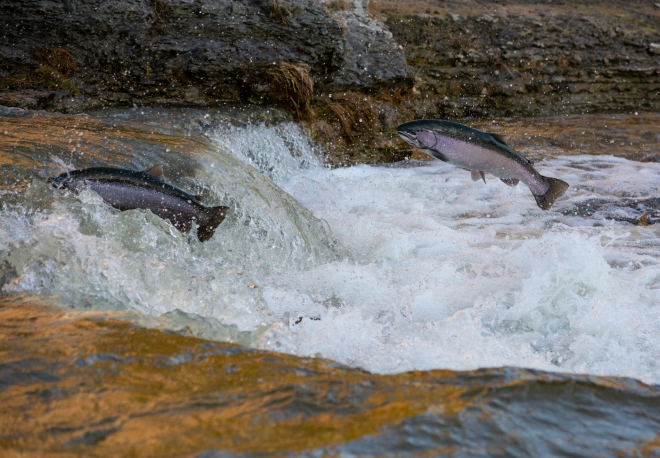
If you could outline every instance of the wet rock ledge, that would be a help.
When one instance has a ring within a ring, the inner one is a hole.
[[[467,117],[550,115],[572,113],[615,112],[660,109],[660,4],[650,2],[576,0],[572,1],[510,0],[503,2],[472,0],[452,0],[403,3],[392,0],[375,0],[372,8],[403,46],[415,77],[414,113],[420,117],[463,118]]]
[[[60,0],[33,2],[6,0],[0,4],[0,22],[7,25],[0,34],[0,105],[72,111],[86,107],[116,104],[178,104],[206,106],[223,102],[267,101],[281,97],[281,87],[272,88],[271,70],[283,62],[305,70],[312,78],[316,91],[376,90],[381,87],[409,83],[408,70],[402,53],[383,24],[367,17],[368,0],[345,1],[277,0]]]

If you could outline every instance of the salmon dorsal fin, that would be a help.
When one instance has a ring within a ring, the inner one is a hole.
[[[162,165],[158,165],[148,169],[145,169],[144,172],[145,173],[149,174],[159,179],[159,180],[163,180],[165,179],[163,167]]]
[[[518,179],[510,178],[501,178],[501,181],[508,185],[508,186],[515,187],[519,182],[519,180]]]
[[[229,210],[229,207],[223,206],[206,208],[204,211],[206,217],[204,221],[199,221],[197,233],[199,241],[204,242],[210,239],[213,235],[217,227],[225,218]]]
[[[502,144],[506,146],[508,146],[505,141],[505,137],[499,134],[495,134],[491,133],[490,135],[497,141]]]

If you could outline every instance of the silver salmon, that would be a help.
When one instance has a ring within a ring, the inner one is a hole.
[[[458,123],[441,120],[419,120],[400,125],[397,129],[399,136],[405,141],[425,153],[450,164],[470,171],[473,182],[482,179],[485,183],[485,173],[492,174],[509,186],[515,186],[521,181],[528,187],[534,196],[539,207],[544,210],[550,209],[557,199],[565,193],[569,185],[561,180],[540,175],[534,168],[531,163],[506,145],[501,136],[480,131]]]
[[[209,240],[213,235],[217,227],[224,219],[229,209],[225,206],[209,207],[203,206],[197,197],[164,182],[162,165],[143,171],[133,171],[125,169],[108,167],[96,167],[70,171],[47,179],[56,188],[67,189],[77,192],[84,187],[88,187],[100,195],[102,199],[113,207],[121,211],[137,209],[145,209],[170,222],[182,233],[188,233],[192,228],[192,223],[196,224],[198,239],[202,242]]]

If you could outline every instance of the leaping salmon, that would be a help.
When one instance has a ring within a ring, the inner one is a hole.
[[[136,209],[147,209],[156,215],[170,222],[182,233],[188,233],[192,228],[192,224],[196,223],[198,239],[202,242],[209,240],[213,235],[217,227],[224,219],[229,209],[225,206],[209,207],[202,205],[198,198],[162,181],[164,179],[162,165],[143,171],[133,171],[119,168],[103,167],[96,167],[70,171],[47,179],[55,188],[68,189],[77,192],[84,187],[88,187],[100,195],[102,199],[113,207],[121,211]]]
[[[535,198],[538,206],[544,210],[550,209],[557,199],[565,193],[569,185],[561,180],[540,175],[534,168],[531,163],[506,145],[503,138],[499,135],[486,133],[458,123],[440,120],[419,120],[400,125],[397,129],[399,135],[403,140],[427,154],[446,162],[469,171],[474,182],[482,178],[485,183],[485,172],[499,177],[508,186],[515,186],[521,181],[528,186]]]

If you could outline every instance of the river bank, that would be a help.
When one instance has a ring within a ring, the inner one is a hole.
[[[375,0],[371,6],[376,16],[383,19],[397,41],[403,45],[408,64],[415,76],[415,95],[412,107],[416,117],[463,118],[467,117],[526,116],[660,110],[660,8],[650,2],[594,1],[554,2],[529,1],[487,2],[477,0],[437,2],[399,2],[391,0]]]
[[[283,108],[304,125],[309,135],[324,147],[326,162],[331,166],[398,161],[415,154],[393,134],[396,125],[414,118],[466,119],[613,112],[660,111],[660,9],[649,2],[633,4],[617,1],[556,3],[522,0],[501,5],[477,0],[403,2],[391,0],[256,2],[202,2],[196,5],[166,0],[143,2],[117,2],[99,8],[85,2],[25,4],[16,0],[0,6],[0,18],[17,24],[5,31],[6,44],[0,47],[0,105],[65,112],[78,112],[112,106],[186,106],[209,107],[230,104],[263,104]]]

